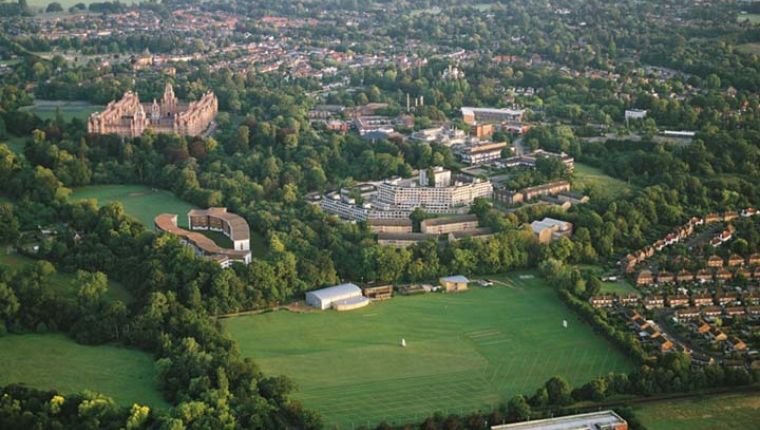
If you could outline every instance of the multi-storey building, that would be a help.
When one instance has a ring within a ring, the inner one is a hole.
[[[154,99],[152,104],[140,102],[138,94],[130,91],[126,92],[120,100],[110,102],[103,111],[92,113],[88,120],[88,132],[95,134],[116,134],[127,137],[138,137],[146,130],[151,129],[158,133],[173,133],[192,136],[200,135],[210,126],[218,111],[218,101],[213,92],[209,91],[204,94],[200,100],[187,104],[179,102],[175,95],[171,84],[167,84],[160,103]]]
[[[525,111],[525,109],[504,109],[488,108],[466,107],[462,107],[461,112],[465,123],[470,125],[483,122],[499,123],[502,122],[522,122]]]
[[[502,158],[502,152],[507,146],[506,142],[478,142],[480,143],[468,145],[458,149],[457,153],[463,162],[470,165],[476,165],[498,160]]]

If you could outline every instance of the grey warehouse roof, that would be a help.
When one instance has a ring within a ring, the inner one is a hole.
[[[329,300],[335,298],[342,298],[348,295],[353,294],[357,294],[361,295],[362,293],[361,289],[356,285],[352,283],[346,283],[338,285],[308,292],[307,294],[311,294],[315,296],[321,300]]]

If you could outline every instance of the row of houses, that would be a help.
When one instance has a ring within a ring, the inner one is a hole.
[[[746,280],[760,280],[760,265],[752,268],[741,266],[735,266],[733,271],[727,269],[722,267],[717,269],[702,269],[694,272],[684,269],[675,274],[667,271],[661,271],[655,275],[651,271],[646,269],[639,272],[635,279],[636,286],[647,286],[677,283],[698,282],[710,282],[712,281],[723,282],[742,278]]]
[[[413,226],[410,219],[371,219],[366,222],[370,230],[377,233],[378,244],[403,248],[428,240],[438,241],[445,237],[450,243],[467,238],[481,240],[490,238],[494,234],[491,228],[480,226],[477,216],[473,214],[462,215],[434,218],[423,220],[420,224],[420,232],[413,232]]]
[[[605,295],[594,296],[589,299],[589,303],[595,308],[611,308],[617,306],[634,306],[640,303],[647,309],[654,309],[667,307],[676,308],[691,306],[697,307],[737,305],[743,303],[748,306],[756,305],[760,305],[760,293],[755,292],[747,293],[742,296],[737,293],[729,292],[724,292],[713,295],[708,293],[695,293],[690,296],[684,294],[660,295],[656,295],[648,296],[642,299],[637,295],[632,293],[625,296]]]
[[[711,319],[724,317],[731,318],[741,318],[748,317],[754,319],[760,318],[760,306],[754,305],[752,306],[720,306],[692,307],[676,310],[674,317],[679,321],[685,321],[696,320],[702,318]]]
[[[720,328],[707,322],[702,319],[697,319],[688,323],[687,326],[695,335],[701,336],[707,341],[715,343],[724,343],[726,352],[743,352],[747,350],[747,344],[738,337],[736,336],[729,336]]]
[[[744,266],[742,265],[753,266],[760,265],[760,253],[754,253],[747,257],[746,259],[737,254],[732,254],[729,258],[725,260],[719,256],[715,255],[708,258],[706,265],[711,268],[721,268],[725,266],[731,267]]]
[[[635,310],[631,310],[626,313],[628,320],[628,324],[638,335],[640,339],[646,343],[653,344],[660,353],[671,352],[676,345],[667,334],[663,332],[655,322],[646,319]],[[685,349],[679,343],[680,349]]]
[[[562,180],[525,188],[520,190],[511,190],[504,188],[494,191],[494,200],[511,205],[529,201],[539,197],[560,195],[570,192],[571,186],[569,182]]]
[[[703,217],[692,217],[688,222],[681,226],[677,227],[663,238],[644,248],[629,254],[625,256],[621,263],[626,273],[634,273],[636,265],[641,263],[666,247],[673,245],[687,238],[693,233],[696,226],[721,222],[728,222],[740,216],[745,218],[758,215],[760,212],[753,208],[745,208],[740,213],[733,211],[727,211],[721,214],[711,213]],[[722,236],[724,232],[721,233],[723,241],[730,239],[730,234],[726,237]]]

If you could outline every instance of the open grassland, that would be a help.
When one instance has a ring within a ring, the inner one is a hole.
[[[602,195],[617,196],[631,189],[630,185],[623,181],[605,174],[602,170],[580,163],[575,163],[573,187],[580,190],[586,188],[590,188],[594,192]]]
[[[419,420],[437,411],[456,413],[486,410],[516,394],[531,394],[553,375],[563,376],[573,384],[582,384],[599,375],[631,370],[631,363],[609,343],[576,317],[558,298],[556,292],[543,280],[530,273],[490,277],[499,280],[494,287],[472,289],[462,294],[434,294],[400,297],[346,313],[333,311],[298,313],[281,311],[224,320],[225,329],[237,340],[244,355],[252,357],[267,374],[287,374],[299,386],[295,398],[321,413],[329,428],[349,429],[361,425],[373,425],[383,420],[399,424]],[[408,342],[405,349],[399,345],[403,337]],[[569,328],[562,328],[563,319],[569,322]]]
[[[124,206],[126,213],[133,217],[148,228],[153,229],[154,219],[160,213],[178,214],[178,224],[187,228],[187,212],[195,206],[180,199],[169,191],[156,189],[140,185],[97,185],[75,189],[70,198],[73,201],[84,199],[97,199],[99,206],[119,201]]]
[[[57,272],[51,276],[50,281],[55,291],[65,297],[74,299],[77,295],[79,287],[75,282],[76,277],[73,273]],[[37,260],[18,254],[9,246],[0,244],[0,266],[4,265],[12,267],[16,269],[21,269],[36,262]],[[109,288],[105,295],[105,298],[113,301],[120,300],[125,303],[131,303],[132,297],[122,284],[113,280],[109,280]]]
[[[686,399],[644,404],[634,408],[635,414],[649,430],[679,430],[683,429],[696,430],[716,430],[755,429],[760,427],[760,393],[718,395],[699,399]]]
[[[44,120],[55,119],[56,109],[60,109],[62,117],[65,121],[69,121],[74,118],[78,118],[81,120],[86,121],[90,114],[96,111],[102,110],[104,106],[94,105],[87,102],[77,101],[38,100],[36,100],[32,106],[25,108],[27,111],[34,113]]]
[[[744,13],[746,14],[738,14],[737,17],[737,21],[742,22],[749,22],[752,24],[760,24],[760,14]]]
[[[760,55],[760,43],[746,43],[737,46],[738,50],[748,54]]]
[[[627,279],[623,279],[614,282],[610,281],[602,283],[601,293],[606,294],[615,294],[623,296],[632,293],[640,295],[640,291],[635,288]]]
[[[168,404],[158,392],[155,381],[157,376],[153,361],[149,354],[128,348],[113,346],[89,346],[81,345],[60,334],[26,334],[0,336],[0,384],[21,383],[35,388],[46,389],[54,388],[64,394],[80,392],[84,390],[90,390],[110,396],[120,404],[128,406],[134,403],[144,404],[159,408],[167,408]]]

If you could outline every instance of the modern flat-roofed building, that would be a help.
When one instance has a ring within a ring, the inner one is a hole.
[[[399,219],[367,219],[367,225],[370,230],[375,233],[412,233],[413,229],[413,225],[411,219],[407,218],[403,218]]]
[[[346,283],[330,287],[307,292],[305,296],[306,303],[311,306],[323,310],[334,308],[338,310],[349,310],[364,306],[369,303],[368,299],[362,295],[362,290],[354,284],[350,283]]]
[[[483,227],[472,230],[454,232],[448,233],[448,238],[449,242],[454,242],[458,240],[469,238],[475,240],[483,240],[488,239],[494,236],[494,233],[492,229],[487,227]]]
[[[528,201],[538,197],[556,195],[565,192],[569,192],[572,187],[568,181],[562,180],[531,187],[528,187],[518,191],[513,191],[505,189],[498,190],[494,192],[494,200],[509,204],[516,204]]]
[[[466,124],[471,125],[483,122],[491,123],[510,122],[522,122],[525,111],[525,109],[505,109],[489,108],[463,107],[461,109],[463,120]]]
[[[179,237],[181,242],[191,247],[197,255],[205,257],[217,262],[223,267],[229,267],[234,261],[238,261],[247,264],[251,262],[251,251],[247,249],[230,249],[219,247],[214,241],[200,233],[188,231],[177,226],[177,215],[173,214],[160,214],[154,219],[154,223],[156,230],[168,233],[173,234]]]
[[[481,142],[476,144],[468,145],[459,148],[456,152],[464,163],[471,165],[476,165],[486,163],[492,161],[502,159],[502,152],[507,146],[507,142]]]
[[[204,210],[198,209],[191,210],[188,214],[188,224],[191,230],[207,230],[220,232],[227,236],[233,243],[235,250],[250,250],[250,232],[249,225],[243,217],[229,212],[227,212],[227,208],[217,207],[212,207]]]
[[[560,238],[560,237],[572,235],[573,225],[569,222],[546,217],[540,221],[533,221],[531,224],[531,228],[534,234],[540,243],[547,243]]]
[[[628,423],[614,411],[609,410],[590,413],[573,415],[501,425],[492,426],[490,430],[628,430]]]
[[[351,196],[353,192],[335,191],[327,193],[322,198],[316,199],[312,198],[311,202],[320,206],[323,211],[349,220],[394,219],[408,218],[416,208],[421,208],[430,213],[439,214],[463,214],[468,212],[470,207],[476,198],[490,199],[494,191],[491,181],[467,176],[453,176],[451,171],[440,167],[420,170],[417,177],[407,178],[391,178],[379,183],[371,184],[372,189],[361,193],[362,199],[361,203]]]
[[[463,215],[449,216],[423,220],[420,224],[421,232],[431,234],[445,234],[453,232],[471,231],[477,229],[479,225],[479,221],[477,216],[473,214],[467,214]]]
[[[382,245],[391,246],[398,248],[405,248],[420,242],[429,240],[438,241],[440,235],[421,233],[395,233],[383,232],[378,234],[378,244]]]
[[[493,187],[490,181],[473,178],[466,180],[450,180],[450,171],[446,182],[445,169],[434,169],[432,179],[425,170],[420,171],[419,180],[409,179],[404,180],[400,179],[385,181],[377,187],[377,197],[376,206],[387,206],[399,209],[412,210],[419,207],[431,212],[440,213],[459,207],[465,207],[471,205],[476,198],[492,198]]]

